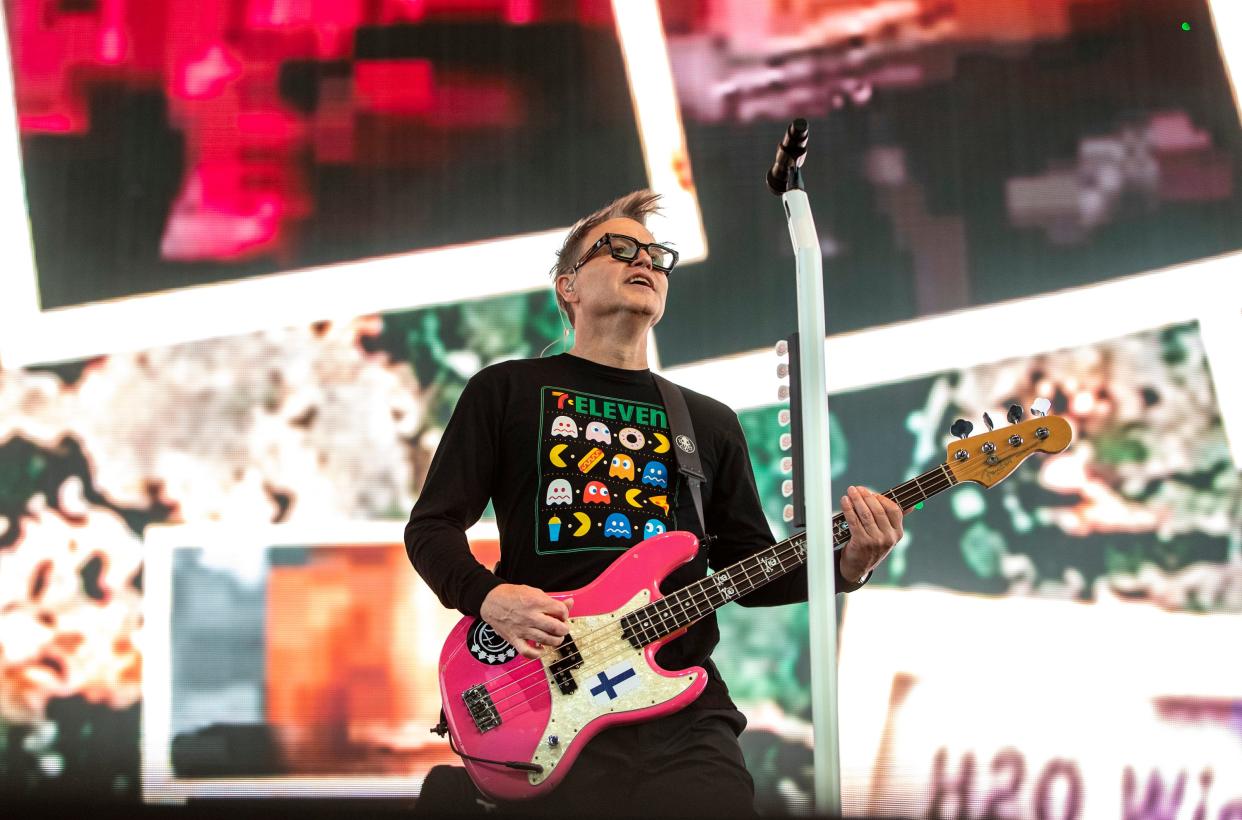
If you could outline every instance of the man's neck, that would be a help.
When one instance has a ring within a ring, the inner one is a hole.
[[[647,357],[647,329],[635,334],[626,333],[606,334],[591,332],[584,326],[576,330],[574,344],[568,353],[596,363],[621,369],[641,370],[649,368]]]

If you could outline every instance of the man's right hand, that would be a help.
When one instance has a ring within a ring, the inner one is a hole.
[[[531,659],[542,657],[544,647],[557,647],[569,632],[567,623],[572,600],[558,601],[536,588],[524,585],[502,584],[491,590],[484,600],[480,612],[481,618],[522,655]]]

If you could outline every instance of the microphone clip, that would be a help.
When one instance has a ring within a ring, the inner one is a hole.
[[[777,149],[774,160],[766,176],[767,186],[772,193],[778,196],[792,190],[803,190],[802,177],[800,169],[805,159],[809,137],[809,125],[806,119],[797,118],[790,124]]]

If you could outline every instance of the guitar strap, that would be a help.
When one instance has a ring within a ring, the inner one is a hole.
[[[687,480],[704,537],[700,544],[705,547],[715,538],[707,534],[702,501],[701,486],[705,481],[690,415],[682,392],[676,385],[659,375],[651,373],[662,398],[668,417],[678,471]]]

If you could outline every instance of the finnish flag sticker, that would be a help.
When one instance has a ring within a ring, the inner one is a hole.
[[[588,679],[588,687],[593,699],[596,703],[607,704],[611,703],[627,692],[640,688],[640,679],[630,662],[621,662],[614,665]]]

